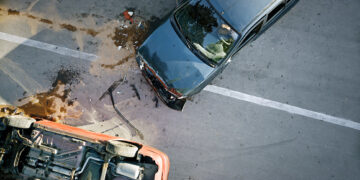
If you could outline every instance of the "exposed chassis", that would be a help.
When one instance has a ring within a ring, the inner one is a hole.
[[[120,138],[88,131],[74,127],[45,120],[36,121],[35,119],[21,115],[12,108],[4,107],[0,108],[1,112],[6,112],[7,115],[0,116],[0,172],[20,179],[30,178],[33,179],[68,179],[80,180],[85,179],[99,179],[103,180],[108,179],[147,179],[166,180],[168,176],[169,166],[169,159],[165,154],[154,148],[142,145],[138,143],[124,140]]]

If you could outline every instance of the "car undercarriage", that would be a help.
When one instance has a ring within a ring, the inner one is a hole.
[[[7,107],[1,108],[0,125],[0,170],[1,174],[5,174],[13,179],[119,179],[153,179],[158,171],[158,167],[153,159],[140,153],[141,145],[134,143],[121,140],[115,137],[95,133],[57,123],[44,120],[37,121],[33,118],[27,117],[15,109]],[[57,129],[53,129],[56,125]]]

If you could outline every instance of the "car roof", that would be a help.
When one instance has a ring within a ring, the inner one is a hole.
[[[268,7],[277,0],[207,0],[222,16],[233,28],[239,32],[241,32],[259,15]]]

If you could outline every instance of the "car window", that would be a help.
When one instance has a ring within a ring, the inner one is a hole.
[[[185,38],[191,46],[201,53],[205,58],[213,63],[217,64],[226,57],[231,50],[235,44],[236,40],[240,37],[229,25],[225,23],[207,1],[203,0],[204,1],[190,2],[180,9],[175,13],[175,19],[181,31]]]

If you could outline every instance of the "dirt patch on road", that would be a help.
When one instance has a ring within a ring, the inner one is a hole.
[[[8,9],[8,15],[19,15],[20,13],[20,12],[16,10]]]
[[[29,15],[26,16],[32,19],[36,19],[38,18],[32,15],[27,14]]]
[[[113,64],[101,64],[101,67],[106,68],[113,69],[117,66],[119,66],[129,61],[130,58],[134,58],[135,56],[134,54],[130,54],[130,55],[118,61],[117,63]]]
[[[69,31],[73,32],[77,31],[77,28],[74,26],[70,24],[61,24],[60,26],[65,29],[69,30]]]
[[[85,32],[93,37],[94,37],[98,34],[100,33],[92,29],[90,29],[80,28],[80,30]]]
[[[47,19],[42,19],[44,18],[40,19],[41,22],[49,24],[53,24],[53,22]]]

